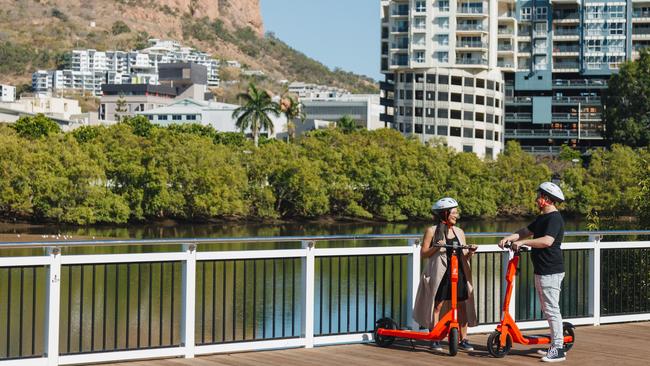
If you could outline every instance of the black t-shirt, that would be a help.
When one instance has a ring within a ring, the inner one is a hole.
[[[539,248],[532,248],[531,258],[534,266],[534,273],[538,275],[549,275],[564,272],[563,258],[561,248],[561,244],[564,234],[564,221],[561,215],[557,210],[551,213],[539,215],[527,228],[533,233],[533,238],[540,238],[547,235],[554,238],[553,244],[549,247],[541,249]]]

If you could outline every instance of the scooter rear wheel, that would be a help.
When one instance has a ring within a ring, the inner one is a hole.
[[[451,328],[449,334],[449,352],[450,356],[456,356],[458,352],[459,342],[459,333],[458,328]]]
[[[498,358],[502,358],[506,356],[509,352],[512,346],[512,340],[510,336],[511,335],[507,335],[506,342],[505,346],[501,347],[500,341],[500,337],[501,333],[498,331],[494,331],[489,335],[487,343],[487,347],[490,354],[494,357]]]
[[[376,325],[374,331],[374,339],[376,344],[381,347],[388,347],[394,343],[395,337],[391,336],[383,336],[376,333],[379,328],[390,329],[397,329],[397,324],[390,318],[382,318],[376,321]]]
[[[564,351],[567,351],[571,349],[574,344],[575,340],[575,336],[574,327],[571,323],[565,322],[563,324],[563,336],[571,336],[573,340],[572,342],[568,342],[564,343]]]

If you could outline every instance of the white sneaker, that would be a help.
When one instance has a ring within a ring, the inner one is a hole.
[[[557,348],[553,346],[551,346],[548,351],[546,356],[544,356],[541,360],[541,361],[546,362],[561,362],[566,360],[565,354],[562,348]]]

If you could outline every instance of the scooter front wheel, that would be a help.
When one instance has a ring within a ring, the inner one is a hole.
[[[499,331],[494,331],[489,335],[487,343],[487,347],[490,354],[494,357],[498,358],[502,358],[506,356],[509,352],[512,346],[512,340],[509,334],[507,335],[506,342],[505,346],[501,346],[500,338],[501,334]]]
[[[573,339],[571,340],[573,341],[564,343],[564,351],[567,351],[571,349],[574,344],[575,340],[575,334],[574,327],[571,323],[565,322],[563,324],[563,335],[564,337],[569,336]]]
[[[376,323],[374,331],[374,339],[376,344],[381,347],[388,347],[394,343],[395,337],[391,336],[386,336],[380,335],[376,332],[379,328],[390,329],[397,329],[397,324],[390,318],[380,318]]]
[[[449,352],[450,356],[456,356],[458,352],[459,342],[459,332],[458,328],[451,328],[449,334]]]

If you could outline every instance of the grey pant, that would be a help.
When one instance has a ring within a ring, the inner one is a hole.
[[[558,274],[546,275],[535,275],[535,285],[542,308],[544,314],[549,324],[552,339],[553,339],[552,343],[556,348],[563,348],[563,331],[562,316],[560,311],[559,302],[562,281],[566,273],[556,273]]]

